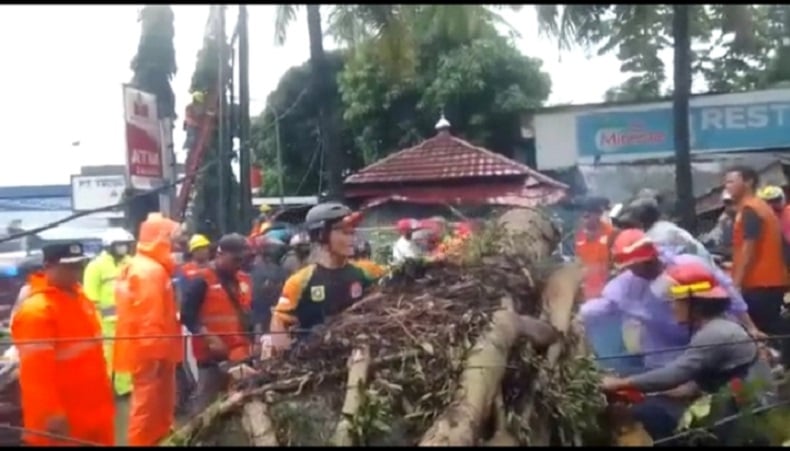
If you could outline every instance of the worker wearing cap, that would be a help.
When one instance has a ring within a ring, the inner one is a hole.
[[[413,233],[420,228],[420,224],[417,220],[408,218],[399,220],[396,224],[396,229],[400,236],[393,245],[392,252],[392,260],[394,265],[402,264],[407,260],[420,258],[422,254],[419,248],[413,239]]]
[[[648,369],[661,367],[677,356],[678,352],[654,352],[686,345],[689,339],[688,328],[676,322],[665,298],[667,280],[665,273],[667,269],[679,264],[696,263],[706,266],[716,277],[719,284],[728,290],[731,301],[728,312],[739,320],[753,336],[760,338],[766,337],[752,322],[743,299],[734,287],[731,280],[722,271],[698,256],[690,254],[662,255],[649,237],[640,229],[626,229],[619,233],[612,246],[613,262],[621,272],[607,283],[600,298],[588,301],[581,306],[580,315],[583,321],[592,323],[611,314],[621,314],[625,323],[624,340],[629,351],[645,353],[643,364]]]
[[[771,386],[772,378],[767,364],[761,360],[758,345],[741,325],[727,317],[731,302],[728,290],[719,285],[717,278],[706,266],[698,262],[691,262],[672,266],[666,270],[667,284],[667,306],[677,323],[691,331],[689,347],[681,354],[664,365],[641,374],[625,377],[604,376],[601,387],[608,392],[630,389],[645,393],[663,392],[662,395],[649,397],[643,402],[630,407],[634,418],[642,424],[654,440],[671,435],[675,430],[689,399],[695,399],[700,393],[715,394],[728,385],[736,390],[739,385],[748,384],[751,390],[758,389],[757,401],[765,404]],[[718,413],[722,418],[736,413],[738,400],[725,406],[728,411]]]
[[[133,388],[130,401],[130,411],[127,433],[129,446],[154,446],[169,433],[173,424],[176,402],[176,367],[184,358],[183,339],[172,280],[176,267],[172,253],[173,243],[181,234],[179,224],[158,213],[149,213],[147,219],[141,224],[136,252],[127,265],[122,268],[117,280],[115,293],[118,318],[113,353],[113,364],[115,372],[131,372]]]
[[[295,328],[307,330],[324,322],[326,317],[341,312],[363,297],[364,290],[375,282],[375,277],[350,261],[354,254],[355,229],[361,218],[360,214],[352,211],[349,207],[337,202],[327,202],[315,206],[308,211],[305,221],[311,240],[316,245],[315,261],[291,276],[285,283],[281,296],[273,311],[270,329],[272,345],[275,349],[284,349],[290,346],[290,338],[287,333]]]
[[[190,332],[193,352],[198,365],[198,382],[191,410],[193,414],[199,413],[215,400],[217,396],[225,390],[230,380],[227,370],[250,359],[253,345],[253,325],[250,308],[251,304],[251,288],[248,276],[240,271],[248,248],[247,238],[238,234],[224,235],[218,242],[216,256],[207,269],[186,280],[181,311],[181,321]]]
[[[50,437],[29,433],[24,436],[25,443],[35,446],[75,445],[68,438],[105,446],[115,446],[114,427],[115,408],[111,383],[107,370],[102,343],[102,330],[95,305],[85,296],[79,283],[84,263],[87,259],[79,243],[47,245],[43,249],[44,271],[29,278],[30,292],[17,311],[10,329],[20,359],[19,378],[24,425],[25,429],[56,435]]]
[[[192,150],[197,143],[200,124],[206,112],[205,95],[203,92],[197,91],[192,94],[192,100],[190,104],[186,106],[184,125],[183,127],[187,135],[183,149]]]
[[[83,289],[86,296],[95,303],[101,316],[103,334],[107,339],[104,344],[109,373],[112,379],[115,392],[118,396],[128,395],[132,388],[131,377],[129,373],[113,373],[112,368],[112,351],[113,347],[112,338],[114,338],[117,320],[115,296],[115,282],[122,266],[128,263],[134,244],[134,238],[129,232],[120,228],[113,228],[106,231],[102,236],[103,251],[86,266],[83,277]]]
[[[773,185],[768,185],[758,190],[757,196],[768,204],[774,212],[779,220],[785,244],[790,243],[790,205],[787,204],[784,191],[781,187]]]
[[[582,266],[584,273],[582,289],[585,300],[600,296],[604,286],[609,277],[611,263],[610,248],[614,229],[609,222],[603,219],[603,213],[607,203],[605,199],[595,198],[587,198],[582,205],[582,218],[576,234],[575,243],[575,253]]]

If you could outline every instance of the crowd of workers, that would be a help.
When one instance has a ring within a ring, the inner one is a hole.
[[[89,263],[80,243],[53,244],[43,248],[43,269],[33,272],[21,292],[11,322],[11,332],[18,358],[25,443],[32,445],[70,445],[78,444],[152,446],[171,433],[179,407],[193,416],[204,409],[237,379],[255,373],[259,358],[282,352],[325,318],[344,309],[363,296],[365,290],[388,271],[371,259],[371,244],[355,231],[362,216],[341,203],[321,203],[308,211],[302,228],[290,231],[276,224],[270,206],[261,206],[261,214],[248,237],[230,233],[213,242],[199,233],[186,239],[183,226],[154,212],[141,225],[138,239],[121,229],[110,229],[103,238],[104,251]],[[443,219],[398,221],[399,238],[393,247],[393,263],[409,258],[442,259],[469,236],[470,228],[464,225],[447,235],[448,225]],[[197,383],[191,388],[184,354],[189,348],[197,366]],[[118,431],[116,410],[121,400],[128,404],[127,428]]]
[[[159,214],[151,214],[141,226],[138,239],[121,230],[112,230],[103,238],[104,251],[89,264],[79,243],[55,244],[43,248],[44,268],[30,276],[12,318],[11,331],[20,363],[19,374],[26,443],[33,445],[86,444],[116,445],[115,414],[118,398],[129,398],[128,428],[122,432],[128,445],[153,446],[173,429],[180,395],[191,394],[186,410],[192,414],[202,411],[236,380],[256,372],[256,362],[287,350],[315,326],[359,300],[388,269],[373,262],[370,244],[356,232],[362,216],[341,203],[329,202],[311,207],[297,232],[277,225],[271,209],[265,205],[249,236],[229,234],[212,243],[206,236],[194,235],[186,239],[183,226]],[[598,355],[627,355],[603,365],[614,371],[600,382],[605,391],[639,390],[653,394],[631,411],[655,439],[672,434],[684,410],[701,394],[715,392],[735,381],[766,380],[757,393],[760,403],[769,403],[773,390],[764,339],[789,331],[781,311],[789,277],[784,239],[790,209],[771,187],[758,190],[759,180],[753,169],[740,167],[726,172],[723,216],[731,221],[730,262],[715,258],[695,237],[673,223],[662,219],[659,195],[644,191],[611,218],[602,199],[588,199],[575,238],[576,254],[584,269],[583,301],[578,314]],[[391,263],[399,264],[410,259],[443,260],[457,253],[475,228],[466,222],[452,230],[443,218],[421,220],[404,219],[395,223],[399,236],[392,246]],[[197,364],[197,384],[190,391],[183,380],[186,341]],[[790,352],[781,346],[784,367],[790,359]]]
[[[723,418],[739,412],[742,386],[750,386],[757,406],[769,404],[776,393],[770,365],[777,367],[775,347],[780,349],[781,365],[787,368],[790,355],[787,338],[767,341],[772,336],[783,336],[789,333],[788,320],[782,315],[785,294],[789,289],[787,239],[790,207],[786,206],[781,187],[760,187],[758,174],[750,167],[734,167],[726,172],[722,199],[725,205],[715,256],[689,233],[671,222],[661,220],[661,197],[652,192],[643,192],[612,216],[605,215],[605,202],[601,199],[588,199],[582,221],[575,237],[576,253],[585,270],[583,290],[586,299],[580,307],[579,316],[587,330],[588,338],[599,355],[622,356],[601,363],[615,374],[604,377],[601,387],[608,392],[635,390],[650,394],[643,403],[632,406],[631,411],[654,439],[668,438],[675,431],[685,410],[705,394],[714,394],[726,389],[730,392],[724,411],[717,413]],[[724,442],[732,438],[730,428],[720,428],[717,433]]]

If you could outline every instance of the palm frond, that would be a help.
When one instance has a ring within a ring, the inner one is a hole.
[[[297,10],[300,5],[290,4],[285,5],[276,5],[275,21],[274,25],[275,33],[274,39],[275,45],[281,46],[285,43],[287,35],[287,30],[289,26],[296,18]]]

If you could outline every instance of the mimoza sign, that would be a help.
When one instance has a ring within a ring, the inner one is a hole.
[[[790,98],[786,101],[696,106],[690,106],[690,143],[693,154],[790,148]],[[629,111],[613,111],[588,113],[576,116],[576,138],[579,159],[586,160],[601,158],[605,160],[610,157],[651,158],[671,156],[674,152],[674,127],[671,105],[661,107],[633,109]]]

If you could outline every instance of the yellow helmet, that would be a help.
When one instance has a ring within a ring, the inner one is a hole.
[[[206,247],[210,245],[210,241],[203,235],[199,234],[194,234],[189,241],[188,246],[189,251],[192,252],[199,248]]]
[[[767,185],[759,189],[757,194],[759,198],[765,201],[771,201],[784,200],[784,194],[783,189],[779,187],[774,185]]]
[[[205,96],[203,92],[199,91],[197,91],[192,93],[192,98],[193,102],[197,103],[201,103],[205,100]]]
[[[270,205],[266,204],[261,204],[259,207],[259,212],[264,214],[269,212],[273,209],[272,208]]]

